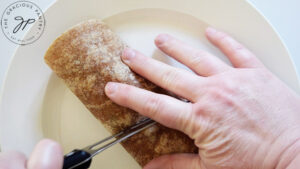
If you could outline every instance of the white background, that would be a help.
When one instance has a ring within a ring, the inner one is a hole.
[[[248,1],[253,4],[270,22],[277,31],[286,45],[298,70],[296,71],[300,72],[300,18],[300,9],[299,11],[300,4],[300,0],[250,0]],[[8,66],[15,50],[17,46],[8,40],[6,38],[2,32],[0,32],[0,89],[1,89]],[[36,3],[43,11],[49,7],[56,0],[29,0],[32,2]],[[2,14],[4,10],[8,5],[13,2],[10,0],[0,0],[0,14]]]

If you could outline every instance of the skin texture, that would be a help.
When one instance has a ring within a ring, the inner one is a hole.
[[[132,70],[158,85],[190,101],[188,103],[169,96],[154,93],[128,85],[110,82],[106,86],[105,91],[108,97],[116,103],[134,110],[159,122],[164,125],[184,132],[192,138],[199,149],[199,154],[182,154],[168,155],[157,158],[144,167],[144,169],[274,169],[296,169],[299,165],[300,155],[300,100],[298,96],[264,67],[262,63],[248,50],[226,34],[209,27],[206,32],[207,38],[226,55],[231,62],[232,66],[224,63],[214,56],[201,50],[195,49],[169,35],[161,34],[156,38],[155,43],[160,50],[189,67],[194,73],[172,67],[150,58],[132,49],[127,49],[123,52],[122,59]],[[62,151],[58,144],[50,140],[45,140],[38,143],[27,163],[24,154],[16,152],[4,153],[0,154],[0,168],[15,169],[43,169],[59,169],[62,165]]]
[[[120,83],[108,83],[105,89],[107,96],[116,103],[130,108],[167,126],[184,132],[192,138],[199,149],[199,154],[186,154],[168,155],[155,159],[143,168],[146,169],[228,169],[232,168],[249,169],[283,169],[289,165],[300,151],[300,116],[299,112],[300,106],[300,101],[298,96],[270,72],[265,67],[252,53],[239,43],[224,33],[208,27],[206,32],[207,38],[226,55],[232,64],[228,65],[209,53],[193,48],[169,35],[163,34],[159,35],[155,41],[156,46],[163,52],[189,67],[194,73],[175,68],[150,58],[132,49],[127,49],[123,52],[122,59],[132,70],[156,84],[190,101],[189,103],[164,95],[158,94]]]

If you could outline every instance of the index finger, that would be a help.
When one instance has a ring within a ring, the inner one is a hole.
[[[181,101],[169,96],[155,93],[142,89],[132,86],[125,84],[117,83],[113,82],[109,82],[105,88],[105,93],[111,100],[120,105],[131,109],[136,111],[143,115],[155,120],[164,125],[171,128],[174,128],[183,132],[187,132],[190,119],[192,110],[192,104]]]

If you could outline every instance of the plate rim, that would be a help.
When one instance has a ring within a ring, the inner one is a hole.
[[[287,54],[290,61],[292,65],[292,69],[296,75],[297,81],[297,85],[300,89],[300,72],[298,72],[296,68],[296,64],[292,58],[288,47],[287,46],[282,37],[274,26],[270,21],[254,4],[248,0],[242,0],[249,5],[249,7],[260,15],[266,23],[272,30],[275,34],[278,39],[284,50]],[[14,50],[12,55],[10,59],[6,70],[5,71],[3,78],[3,81],[0,90],[0,121],[2,121],[1,119],[3,111],[2,110],[3,103],[4,91],[7,87],[7,85],[8,75],[12,68],[12,64],[16,58],[16,54],[19,49],[25,45],[18,45]],[[54,2],[50,4],[43,10],[44,14],[51,8],[56,4],[59,2],[56,0]],[[2,139],[2,132],[1,132],[3,127],[1,125],[0,128],[0,150],[4,149],[2,148],[3,146],[1,141]],[[30,31],[29,31],[24,35],[26,36]],[[29,46],[32,44],[29,44],[25,46]],[[292,89],[293,91],[298,92],[296,91]],[[30,30],[32,28],[31,26]],[[39,38],[37,41],[38,42]]]

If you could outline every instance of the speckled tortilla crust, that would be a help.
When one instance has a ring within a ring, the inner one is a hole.
[[[105,96],[104,90],[105,84],[110,81],[120,82],[125,83],[156,92],[164,93],[164,91],[158,87],[134,73],[121,61],[120,57],[123,50],[126,46],[120,39],[106,24],[99,20],[89,20],[74,26],[57,38],[49,48],[45,55],[45,61],[58,76],[63,79],[65,83],[69,88],[81,101],[90,111],[111,133],[116,133],[129,126],[134,124],[144,117],[129,109],[115,104]],[[193,141],[189,137],[178,131],[164,127],[158,124],[132,137],[122,143],[123,147],[130,153],[142,167],[154,158],[164,154],[177,153],[195,153],[197,149],[194,145]]]

